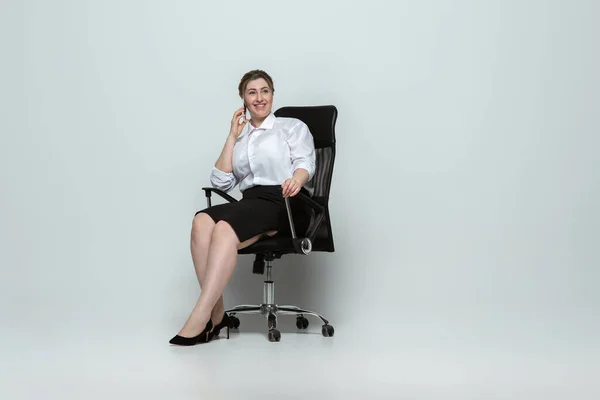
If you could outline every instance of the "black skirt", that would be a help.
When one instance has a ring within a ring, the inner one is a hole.
[[[291,232],[284,199],[282,195],[282,189],[280,185],[274,186],[256,186],[245,190],[240,201],[233,203],[220,204],[201,210],[196,213],[207,213],[215,222],[224,221],[229,223],[237,235],[241,243],[260,234],[272,231],[278,231],[277,236],[291,235]],[[311,209],[296,197],[289,197],[294,221],[294,225],[297,236],[303,236],[310,222],[311,214]],[[301,190],[306,193],[305,189]]]

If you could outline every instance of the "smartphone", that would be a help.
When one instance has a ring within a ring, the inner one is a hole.
[[[245,103],[245,101],[243,105],[244,109],[243,120],[246,121],[247,117],[247,108]]]

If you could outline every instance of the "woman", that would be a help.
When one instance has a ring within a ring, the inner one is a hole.
[[[263,70],[253,70],[242,76],[238,89],[245,106],[236,110],[231,121],[230,131],[222,151],[213,168],[210,177],[212,186],[228,192],[238,184],[243,197],[239,202],[218,205],[199,211],[194,217],[191,235],[191,251],[197,277],[201,287],[201,294],[186,323],[176,336],[171,339],[170,344],[187,345],[208,342],[218,335],[222,328],[228,327],[228,318],[225,313],[222,294],[231,276],[237,261],[238,250],[251,245],[263,237],[290,231],[284,197],[294,197],[312,177],[315,171],[315,152],[313,138],[306,124],[295,118],[277,118],[272,112],[274,86],[271,77]],[[294,210],[294,222],[299,222],[298,231],[306,230],[309,219],[309,210],[290,200]],[[250,120],[245,119],[246,107],[250,114]]]

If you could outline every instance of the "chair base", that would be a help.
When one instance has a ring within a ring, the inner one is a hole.
[[[308,321],[304,315],[311,315],[318,318],[323,322],[322,331],[322,335],[326,337],[331,337],[334,333],[334,329],[323,316],[315,312],[291,305],[280,306],[274,303],[274,282],[270,280],[271,270],[270,262],[267,263],[267,279],[264,283],[264,292],[263,303],[259,305],[239,305],[225,311],[230,317],[230,329],[237,329],[239,326],[239,319],[234,315],[239,314],[259,314],[265,316],[267,320],[269,341],[276,342],[280,341],[281,335],[277,328],[277,320],[279,315],[296,315],[297,319],[296,324],[299,329],[306,329],[308,326]]]

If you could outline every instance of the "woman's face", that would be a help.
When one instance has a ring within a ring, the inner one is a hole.
[[[268,116],[271,113],[273,94],[266,80],[261,78],[255,80],[249,81],[246,87],[244,95],[244,101],[251,114],[252,119],[262,120]]]

